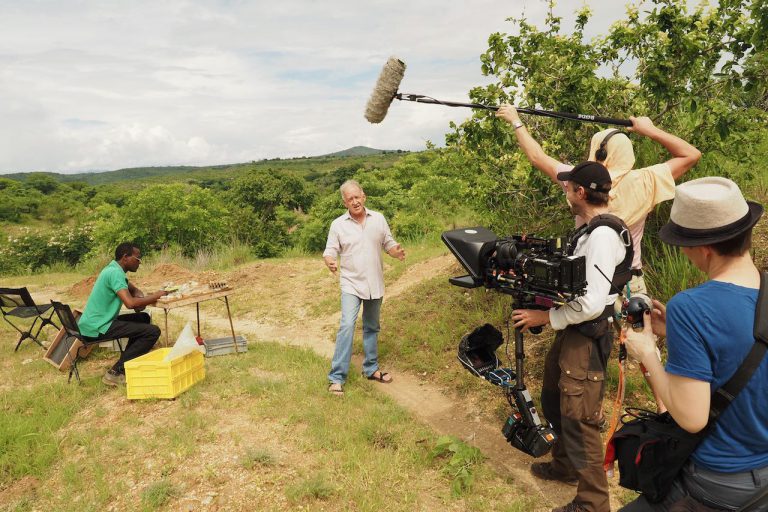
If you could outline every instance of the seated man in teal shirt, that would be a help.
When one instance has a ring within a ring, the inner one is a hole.
[[[127,280],[127,271],[136,272],[141,262],[141,251],[134,243],[124,242],[115,249],[115,260],[109,263],[100,273],[94,285],[78,324],[81,333],[87,338],[128,338],[128,342],[120,358],[101,380],[106,384],[112,386],[125,383],[124,363],[149,352],[160,337],[160,328],[150,323],[150,316],[142,311],[148,305],[154,304],[159,298],[167,294],[167,291],[159,291],[147,296]],[[122,305],[137,312],[131,314],[118,315]]]

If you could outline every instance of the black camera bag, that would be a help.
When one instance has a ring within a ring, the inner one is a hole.
[[[487,323],[482,326],[476,328],[461,339],[458,349],[458,359],[465,368],[477,376],[484,377],[490,372],[497,369],[501,364],[495,352],[503,344],[503,336],[501,332],[492,325]]]
[[[693,434],[681,428],[667,412],[659,414],[639,409],[628,409],[621,428],[608,440],[605,459],[606,467],[612,466],[614,460],[618,462],[620,475],[619,484],[623,487],[641,492],[652,504],[661,501],[670,490],[676,477],[699,444],[712,429],[719,416],[747,383],[761,362],[768,346],[768,273],[762,271],[760,289],[756,307],[754,329],[755,343],[751,350],[729,381],[713,393],[708,424],[702,431]],[[627,415],[635,419],[624,422]]]
[[[625,422],[609,441],[606,453],[606,460],[614,459],[618,462],[620,486],[643,493],[650,502],[655,503],[661,501],[669,491],[677,475],[706,434],[707,429],[695,434],[690,433],[679,427],[669,413],[658,414],[640,409],[627,409],[627,415],[636,418]]]

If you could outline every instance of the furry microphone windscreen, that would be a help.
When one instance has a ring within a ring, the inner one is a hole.
[[[379,123],[384,119],[404,76],[406,64],[393,56],[388,59],[380,74],[372,94],[366,106],[365,117],[370,123]]]

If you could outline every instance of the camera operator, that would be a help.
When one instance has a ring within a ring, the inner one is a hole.
[[[537,478],[559,481],[577,486],[576,496],[570,504],[552,510],[558,512],[602,512],[610,510],[608,483],[603,467],[603,453],[600,431],[605,370],[613,342],[614,332],[609,323],[617,295],[611,292],[611,283],[615,274],[623,274],[628,281],[631,258],[631,241],[626,226],[615,216],[608,215],[608,193],[611,187],[610,173],[603,165],[595,162],[585,162],[575,166],[571,171],[557,174],[556,179],[565,181],[566,195],[573,214],[581,216],[587,223],[574,234],[575,256],[586,256],[586,294],[560,307],[547,310],[514,310],[512,317],[515,328],[525,329],[550,323],[556,334],[554,342],[546,356],[541,401],[543,412],[559,437],[552,450],[552,463],[533,463],[530,469]],[[623,228],[623,237],[612,227],[598,222],[610,217]]]
[[[752,229],[763,212],[763,206],[745,200],[736,184],[726,178],[710,177],[690,181],[678,186],[668,222],[658,234],[665,243],[679,247],[688,259],[711,279],[700,286],[677,293],[666,307],[655,301],[651,322],[645,321],[644,332],[627,332],[627,350],[650,371],[650,384],[666,403],[670,414],[680,427],[692,433],[701,431],[708,423],[712,392],[729,380],[755,344],[753,332],[760,277],[750,255]],[[735,510],[768,484],[768,397],[765,390],[768,385],[768,358],[764,356],[751,379],[720,416],[694,452],[663,502],[654,505],[641,497],[623,508],[626,512],[647,511],[668,511],[677,502],[685,502],[688,510],[699,510],[702,505],[720,510]],[[667,335],[668,358],[665,369],[656,358],[651,330],[659,336]]]
[[[689,143],[655,126],[649,117],[629,117],[634,125],[626,130],[647,137],[661,144],[673,157],[663,163],[639,169],[633,169],[635,158],[632,143],[627,135],[619,130],[609,129],[595,133],[591,140],[588,160],[600,162],[608,169],[611,176],[612,186],[610,193],[609,211],[623,220],[629,227],[632,234],[634,246],[633,278],[630,284],[630,292],[647,294],[642,272],[641,245],[647,215],[660,203],[674,198],[675,180],[679,179],[699,161],[701,153]],[[512,125],[520,147],[533,166],[541,171],[558,185],[563,185],[556,175],[573,167],[546,154],[539,143],[531,136],[514,106],[504,103],[495,114]],[[576,226],[583,224],[586,220],[577,216]]]
[[[630,294],[648,294],[643,275],[641,257],[641,244],[647,215],[660,203],[673,198],[675,182],[696,164],[702,154],[691,144],[655,126],[648,117],[629,117],[633,124],[628,131],[647,137],[661,144],[673,157],[663,163],[640,169],[633,169],[635,158],[632,143],[627,135],[619,130],[609,129],[595,133],[591,140],[588,160],[599,161],[609,170],[612,182],[609,206],[610,212],[622,219],[629,227],[633,240],[634,258],[632,264],[633,277],[628,284]],[[563,185],[556,175],[572,167],[546,154],[539,143],[531,136],[514,106],[504,103],[495,114],[513,126],[518,143],[532,165],[544,173],[556,184]],[[662,400],[655,396],[659,412],[666,410]],[[576,216],[576,227],[584,223],[586,219]]]

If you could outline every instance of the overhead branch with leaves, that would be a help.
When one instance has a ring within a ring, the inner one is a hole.
[[[489,48],[480,58],[482,74],[496,79],[490,85],[473,88],[469,94],[474,102],[489,104],[513,103],[519,106],[614,117],[649,116],[664,129],[686,139],[711,157],[705,159],[695,174],[724,166],[723,160],[749,164],[761,159],[765,151],[766,93],[766,41],[768,37],[768,15],[765,0],[723,0],[716,7],[702,5],[690,11],[685,0],[651,0],[638,6],[628,6],[626,17],[606,28],[601,35],[588,40],[585,30],[588,24],[597,22],[588,6],[578,10],[572,30],[564,30],[562,18],[555,13],[555,4],[552,0],[542,29],[523,18],[508,18],[513,28],[508,34],[494,33],[488,38]],[[548,221],[563,210],[562,193],[520,156],[511,128],[485,111],[479,111],[461,125],[452,124],[446,143],[465,158],[467,175],[480,190],[475,195],[480,209],[489,209],[489,223],[501,229],[532,230],[542,225],[558,230],[565,224]],[[605,127],[583,123],[529,117],[525,120],[531,133],[542,143],[546,152],[560,161],[573,162],[585,159],[591,135]],[[638,165],[650,165],[668,159],[664,148],[642,138],[636,146]],[[536,215],[526,218],[522,197],[536,205]]]

